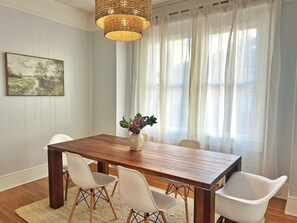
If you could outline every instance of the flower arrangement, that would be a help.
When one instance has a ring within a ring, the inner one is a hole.
[[[143,116],[139,113],[137,113],[133,119],[126,120],[125,116],[123,116],[123,118],[119,123],[121,127],[126,128],[134,134],[140,134],[141,130],[142,129],[146,126],[148,125],[152,126],[157,123],[157,118],[154,117],[154,115],[150,116]]]

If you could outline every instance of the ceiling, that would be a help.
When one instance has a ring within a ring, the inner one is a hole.
[[[90,14],[93,14],[95,9],[95,0],[55,0],[53,1],[59,2],[66,5],[79,10],[82,11],[86,12]],[[152,2],[153,6],[154,6],[170,2],[175,0],[152,0]]]

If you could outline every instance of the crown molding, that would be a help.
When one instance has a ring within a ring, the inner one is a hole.
[[[22,11],[42,17],[70,26],[84,30],[92,32],[101,30],[95,25],[95,15],[86,13],[52,0],[0,0],[0,4],[14,9]],[[175,9],[186,9],[193,6],[197,4],[197,0],[173,0],[173,1],[160,4],[153,6],[153,16],[156,16],[164,14],[164,12],[170,12]],[[295,0],[281,0],[285,3],[297,1]],[[207,0],[202,0],[198,4],[209,1]]]
[[[283,3],[292,2],[297,0],[283,0]]]
[[[93,32],[94,32],[98,31],[103,30],[97,26],[95,22],[95,13],[94,13],[90,15],[90,31]]]
[[[45,18],[67,25],[84,30],[90,31],[91,27],[90,26],[90,16],[89,14],[70,7],[55,1],[49,0],[37,0],[39,1],[33,0],[0,0],[0,4],[14,9],[22,11],[39,16]]]

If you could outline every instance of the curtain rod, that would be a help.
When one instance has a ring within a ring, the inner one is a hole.
[[[156,9],[157,9],[169,6],[174,5],[178,3],[186,2],[189,0],[179,0],[181,1],[176,1],[169,3],[165,3],[157,5],[159,6],[153,7],[153,10]]]
[[[190,11],[190,9],[184,9],[184,10],[172,12],[168,13],[169,16],[175,15],[181,13],[185,13]],[[213,6],[219,5],[222,4],[220,5],[224,4],[229,3],[229,0],[222,0],[224,1],[220,1],[212,3]],[[173,5],[178,3],[176,2],[174,3],[169,4],[159,7],[159,8],[168,6]],[[200,6],[199,5],[198,9],[202,9],[208,4],[204,4]],[[187,2],[187,0],[178,2],[179,3],[183,2]],[[160,16],[156,16],[154,17],[155,19],[159,17]]]

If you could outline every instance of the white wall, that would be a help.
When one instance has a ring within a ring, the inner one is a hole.
[[[132,43],[129,44],[125,43],[118,42],[116,49],[116,69],[117,67],[116,74],[117,78],[116,87],[116,103],[117,107],[116,112],[116,135],[126,137],[128,136],[128,129],[120,127],[119,123],[122,119],[123,116],[130,117],[131,103],[131,80],[130,80],[132,72]]]
[[[286,208],[286,213],[297,216],[297,142],[297,112],[294,108],[294,100],[296,105],[297,101],[297,98],[294,99],[294,90],[297,76],[296,66],[297,60],[297,24],[296,26],[297,18],[297,1],[287,1],[283,4],[281,30],[281,43],[282,63],[280,85],[280,102],[279,107],[280,111],[279,113],[280,117],[279,122],[279,135],[278,142],[279,140],[278,162],[280,173],[288,175],[290,183],[289,196]],[[291,131],[295,128],[295,132]],[[294,122],[296,126],[293,126]]]
[[[93,127],[93,134],[102,134],[102,133],[115,135],[116,133],[116,68],[116,43],[112,41],[107,40],[104,36],[102,30],[92,33],[92,67],[93,79],[92,83],[93,95],[92,103]]]
[[[280,88],[279,100],[278,123],[278,167],[280,175],[285,174],[289,176],[290,168],[291,147],[292,131],[293,106],[294,94],[294,87],[296,71],[297,42],[297,28],[296,24],[297,20],[297,1],[286,1],[283,5],[282,11],[281,30],[281,65]]]
[[[31,14],[0,5],[0,72],[1,76],[0,81],[0,183],[3,175],[38,166],[47,163],[47,158],[46,151],[42,149],[53,134],[62,132],[70,135],[75,138],[92,134],[92,118],[91,101],[92,97],[91,90],[91,36],[90,32],[69,26]],[[65,96],[56,97],[40,96],[25,97],[21,96],[16,97],[6,96],[6,92],[4,60],[4,52],[10,52],[44,57],[58,59],[64,61],[64,68]]]
[[[103,133],[125,135],[125,130],[119,128],[118,122],[122,115],[128,115],[130,107],[129,88],[125,79],[130,78],[132,61],[131,52],[131,45],[118,44],[105,39],[101,30],[91,33],[87,30],[97,30],[92,24],[94,19],[72,9],[59,5],[63,10],[57,17],[51,20],[46,18],[55,16],[51,12],[56,12],[56,6],[52,5],[48,8],[47,0],[40,0],[43,10],[23,10],[40,15],[38,16],[2,6],[1,3],[12,4],[16,9],[18,4],[22,4],[30,9],[30,0],[0,0],[0,51],[1,55],[0,66],[0,128],[0,191],[1,189],[1,176],[17,171],[45,164],[47,160],[45,151],[41,150],[52,134],[59,132],[64,132],[76,138],[87,135]],[[40,56],[64,60],[65,66],[65,97],[9,97],[5,95],[4,57],[3,52],[10,52]],[[278,143],[278,160],[279,174],[285,174],[290,176],[290,168],[292,129],[294,83],[296,75],[297,41],[297,0],[287,0],[283,5],[281,31],[282,65],[282,73],[280,83],[280,95],[278,127],[279,132]],[[155,14],[161,13],[163,8],[155,10]],[[297,197],[296,191],[292,191],[291,195]],[[170,6],[170,11],[177,7]]]

